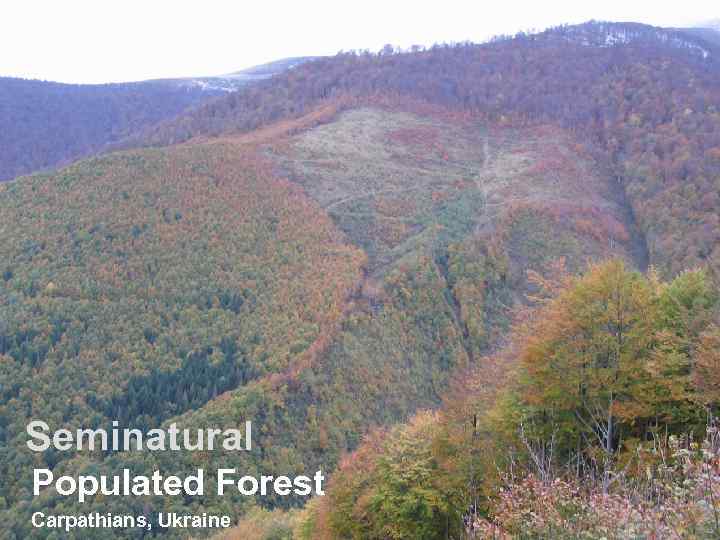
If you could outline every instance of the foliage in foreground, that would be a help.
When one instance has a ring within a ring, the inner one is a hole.
[[[720,533],[720,444],[717,428],[711,427],[702,443],[685,443],[677,436],[670,436],[662,446],[638,446],[639,463],[646,473],[638,478],[624,479],[610,492],[604,492],[601,485],[590,483],[584,478],[557,478],[546,482],[534,475],[508,481],[500,491],[491,518],[478,518],[469,526],[468,535],[477,538],[553,538],[557,539],[598,538],[717,538]]]
[[[685,272],[669,283],[662,283],[652,272],[647,276],[627,269],[621,261],[615,260],[592,266],[585,276],[572,279],[559,271],[553,279],[534,278],[538,292],[535,308],[519,312],[511,345],[495,356],[482,359],[482,367],[458,380],[439,415],[422,414],[406,426],[372,438],[346,461],[332,480],[328,496],[311,509],[305,522],[313,526],[305,538],[457,538],[467,535],[478,537],[587,538],[708,537],[720,509],[717,434],[713,427],[702,445],[692,444],[689,432],[704,433],[707,420],[718,410],[716,378],[702,376],[703,370],[714,373],[718,362],[717,329],[712,320],[718,297],[702,271]],[[433,475],[412,475],[431,463]],[[414,510],[414,519],[403,520],[402,510]],[[382,512],[388,504],[400,515]],[[401,486],[399,494],[386,486]],[[392,448],[407,448],[399,454]]]

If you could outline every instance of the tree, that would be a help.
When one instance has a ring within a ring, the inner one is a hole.
[[[696,356],[696,361],[693,379],[697,392],[699,401],[716,414],[718,406],[720,406],[720,327],[713,325],[700,336]]]
[[[363,540],[407,539],[430,540],[449,537],[458,532],[462,522],[460,518],[462,510],[460,494],[456,491],[446,491],[439,482],[441,477],[439,463],[433,452],[433,436],[440,424],[437,413],[420,412],[406,425],[399,426],[388,432],[372,434],[359,450],[347,458],[332,480],[326,497],[317,513],[319,525],[314,532],[313,538],[345,538]]]
[[[690,377],[692,366],[692,342],[707,324],[715,301],[703,272],[687,272],[668,285],[662,284],[652,272],[649,278],[628,269],[621,260],[611,261],[591,267],[585,276],[574,279],[557,297],[541,307],[530,323],[518,356],[518,382],[505,419],[513,421],[521,442],[529,451],[533,444],[551,445],[559,458],[589,459],[602,468],[605,488],[611,481],[611,469],[615,454],[631,441],[644,438],[661,427],[672,430],[687,429],[691,420],[698,421]],[[707,363],[713,357],[705,354]]]

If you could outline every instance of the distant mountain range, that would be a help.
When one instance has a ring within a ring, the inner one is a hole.
[[[306,62],[320,58],[316,56],[306,56],[302,57],[292,57],[274,61],[249,68],[225,75],[219,78],[234,80],[250,81],[268,78],[276,74],[298,66]]]
[[[294,57],[282,59],[255,66],[227,74],[217,76],[168,79],[163,81],[170,83],[175,83],[183,87],[187,86],[196,87],[209,91],[231,92],[236,90],[249,83],[270,78],[271,77],[286,70],[296,67],[305,62],[320,58],[318,57],[304,56],[306,57]]]
[[[222,76],[156,80],[128,83],[89,85],[79,85],[13,78],[0,78],[0,181],[32,172],[51,168],[103,150],[107,145],[125,138],[163,120],[174,117],[189,108],[238,89],[255,81],[263,80],[310,59],[309,56],[280,60]]]
[[[696,27],[678,28],[676,30],[686,33],[691,34],[694,36],[715,44],[720,46],[720,19],[716,19],[700,24]]]

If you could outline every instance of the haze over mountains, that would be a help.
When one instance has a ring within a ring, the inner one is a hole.
[[[684,391],[692,385],[687,351],[713,349],[695,342],[713,321],[711,288],[720,271],[720,47],[703,32],[655,28],[641,24],[593,22],[474,44],[440,45],[411,52],[345,53],[333,57],[289,59],[218,78],[83,87],[0,79],[0,177],[7,179],[95,153],[100,155],[0,185],[0,477],[0,513],[7,538],[45,538],[28,520],[33,511],[143,513],[150,509],[226,513],[240,520],[239,538],[387,538],[390,522],[396,538],[439,538],[462,531],[479,488],[461,460],[466,439],[434,439],[434,434],[476,429],[489,399],[482,393],[507,381],[492,362],[514,338],[513,313],[543,292],[536,278],[563,264],[573,276],[593,267],[588,282],[573,282],[572,305],[593,321],[597,313],[582,304],[615,278],[648,295],[630,303],[653,314],[657,337],[641,351],[659,362],[666,350]],[[34,498],[30,490],[33,465],[69,473],[168,470],[178,474],[203,466],[209,473],[230,462],[251,474],[341,468],[332,496],[296,513],[305,500],[276,497],[99,497],[82,506],[50,489]],[[125,426],[147,429],[176,422],[185,427],[232,426],[249,419],[260,426],[252,453],[30,453],[25,446],[25,424],[38,416],[56,428],[103,427],[115,419]],[[627,406],[635,416],[617,429],[625,442],[646,436],[665,421],[656,403]],[[678,311],[703,313],[686,334]],[[184,538],[185,531],[156,529],[152,535]],[[622,261],[600,270],[593,265],[610,257]],[[86,531],[81,538],[107,538],[105,531]],[[129,530],[115,537],[140,539],[142,532]],[[653,388],[660,397],[682,389]],[[379,491],[367,482],[391,479]],[[467,401],[450,400],[460,386]],[[607,342],[587,346],[604,354]],[[687,426],[698,418],[682,409]],[[706,278],[683,272],[701,267]],[[421,408],[443,411],[414,417]],[[485,469],[486,488],[497,478]]]

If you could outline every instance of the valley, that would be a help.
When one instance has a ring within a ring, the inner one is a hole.
[[[0,185],[0,509],[3,539],[49,537],[32,526],[33,514],[228,515],[238,527],[216,538],[324,540],[548,537],[565,510],[581,517],[570,524],[583,533],[626,523],[608,518],[628,511],[627,531],[637,526],[647,497],[677,483],[681,471],[699,471],[697,462],[677,461],[661,469],[658,454],[688,439],[686,456],[698,454],[687,432],[713,437],[706,421],[718,409],[718,273],[720,269],[720,49],[699,34],[632,24],[592,22],[473,44],[445,45],[403,53],[342,53],[332,57],[298,57],[226,77],[243,86],[208,97],[200,83],[180,96],[163,83],[132,106],[118,96],[119,117],[72,148],[37,149],[18,136],[13,156],[0,156],[0,178],[35,171]],[[252,450],[136,451],[90,448],[29,452],[25,427],[33,418],[46,421],[50,429],[231,429],[253,421]],[[205,496],[89,496],[82,504],[50,488],[33,497],[32,470],[41,467],[58,476],[172,473],[182,476],[206,470]],[[327,497],[268,493],[250,497],[233,488],[219,496],[217,471],[229,468],[259,477],[287,478],[315,471],[330,477]],[[697,536],[710,530],[696,483],[683,499],[657,495]],[[151,537],[186,538],[188,532],[155,522]],[[619,486],[600,518],[586,509]],[[148,538],[140,529],[115,530],[116,538]],[[107,539],[107,531],[93,528],[73,537]],[[715,460],[717,446],[708,446],[699,459]],[[65,142],[71,120],[57,119]],[[668,531],[659,511],[653,530]]]
[[[578,272],[591,260],[617,255],[634,264],[627,214],[589,156],[579,155],[569,136],[556,128],[506,129],[475,121],[457,123],[444,116],[362,106],[331,113],[313,113],[290,124],[267,128],[272,135],[230,137],[169,148],[125,152],[81,162],[59,173],[28,178],[0,187],[4,214],[20,228],[6,229],[4,286],[2,350],[4,380],[3,437],[14,450],[6,456],[3,467],[23,467],[30,456],[20,448],[26,418],[50,418],[54,426],[101,427],[115,417],[125,426],[153,428],[175,422],[184,428],[231,427],[252,419],[259,427],[255,451],[246,456],[220,451],[206,454],[210,471],[231,459],[247,470],[275,474],[331,466],[360,443],[360,435],[372,426],[403,421],[418,408],[438,406],[452,373],[503,343],[513,306],[528,291],[527,270],[542,271],[554,258],[562,256]],[[65,457],[51,452],[43,458],[53,468],[110,471],[119,466],[141,474],[164,468],[193,471],[198,465],[193,452],[87,454]],[[243,498],[229,493],[221,498],[208,494],[203,510],[244,512]],[[36,501],[67,513],[70,502],[42,496]],[[110,501],[116,514],[141,510]],[[264,505],[287,505],[281,497],[266,497]],[[32,372],[32,403],[24,389]],[[13,527],[22,527],[26,515],[19,513]],[[21,489],[11,503],[25,498]],[[83,374],[66,380],[62,373]]]

